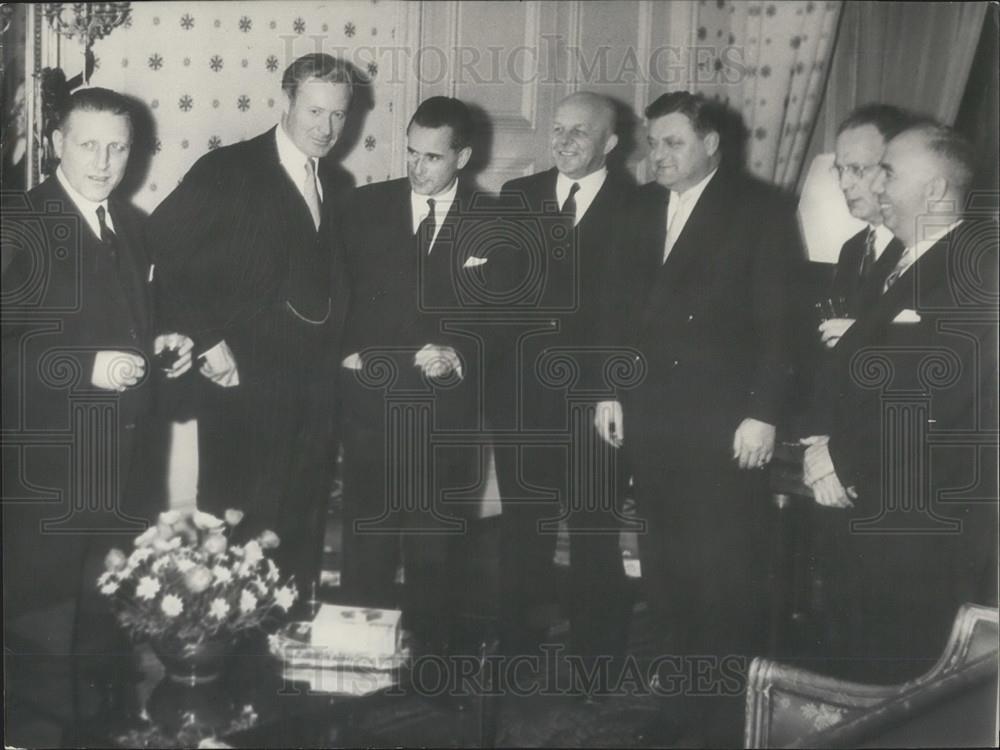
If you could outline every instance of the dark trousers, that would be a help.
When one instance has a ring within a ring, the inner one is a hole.
[[[334,471],[333,426],[333,381],[325,358],[329,347],[321,327],[313,328],[289,320],[280,310],[277,317],[268,318],[271,332],[266,341],[256,340],[254,345],[267,352],[256,351],[247,343],[233,352],[252,350],[257,357],[240,364],[240,385],[223,389],[197,374],[199,442],[199,508],[220,516],[230,507],[246,513],[235,536],[242,541],[267,529],[276,532],[282,541],[275,556],[283,578],[293,576],[301,592],[307,596],[319,577],[324,530]]]
[[[932,668],[943,651],[959,608],[964,602],[991,603],[983,585],[989,569],[995,571],[996,511],[985,504],[954,504],[936,509],[940,517],[958,518],[963,530],[920,534],[851,529],[851,521],[861,521],[875,503],[864,503],[871,495],[862,495],[853,510],[818,508],[815,520],[821,545],[819,563],[824,584],[826,637],[820,658],[809,663],[812,670],[846,679],[883,684],[897,683],[917,677]]]
[[[745,689],[746,670],[752,658],[766,653],[772,515],[769,507],[762,474],[724,465],[686,468],[636,467],[635,475],[638,487],[638,516],[647,522],[646,532],[640,535],[642,578],[655,623],[661,630],[659,657],[665,658],[661,683],[684,686],[678,700],[670,699],[680,718],[697,731],[712,730],[712,742],[735,747],[739,741],[740,697]]]
[[[461,593],[456,584],[464,561],[457,559],[468,524],[461,500],[450,501],[451,495],[474,484],[477,452],[459,447],[434,445],[430,432],[410,433],[407,425],[385,414],[385,402],[380,393],[360,386],[349,373],[342,378],[343,448],[343,543],[342,588],[349,604],[403,609],[404,625],[426,644],[441,645],[451,638]],[[402,562],[405,579],[401,601],[397,595],[396,570]]]
[[[519,456],[512,447],[496,450],[498,480],[502,497],[501,584],[501,609],[507,631],[539,627],[537,613],[556,599],[553,558],[560,520],[566,525],[570,541],[569,614],[571,629],[570,650],[581,656],[620,655],[626,645],[631,608],[619,543],[621,497],[624,482],[618,452],[604,444],[591,429],[586,434],[574,435],[571,444],[522,447]]]

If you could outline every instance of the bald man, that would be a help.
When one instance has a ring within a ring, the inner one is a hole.
[[[889,142],[872,186],[887,226],[905,247],[873,307],[849,328],[835,349],[836,408],[830,434],[806,439],[805,478],[817,500],[842,527],[838,575],[830,580],[831,611],[847,613],[839,627],[843,637],[831,647],[829,668],[852,678],[896,683],[928,670],[944,646],[959,604],[995,595],[996,501],[996,377],[998,228],[991,217],[964,216],[975,162],[969,145],[949,128],[928,122],[906,129]],[[949,445],[941,445],[942,434],[950,434]]]
[[[506,645],[512,651],[536,649],[550,623],[555,592],[552,564],[558,521],[562,515],[570,531],[571,561],[569,601],[573,652],[584,656],[615,655],[624,647],[629,611],[614,505],[617,500],[615,451],[602,446],[585,415],[576,414],[582,427],[574,432],[571,402],[584,382],[555,383],[545,374],[552,357],[568,357],[575,371],[591,371],[594,361],[584,348],[597,346],[598,301],[619,218],[634,191],[630,178],[607,168],[607,160],[618,142],[615,102],[593,93],[579,92],[560,101],[551,124],[550,146],[554,168],[506,183],[500,202],[520,220],[518,282],[526,282],[536,293],[518,312],[519,318],[533,321],[517,331],[517,341],[493,393],[502,393],[493,410],[494,428],[518,435],[519,449],[509,446],[497,449],[497,468],[503,505],[501,574]],[[529,444],[532,432],[552,433],[541,446]],[[585,462],[567,460],[572,451],[589,457]],[[582,450],[584,443],[593,443],[594,450]],[[599,378],[587,383],[599,388]],[[577,478],[593,483],[584,487]]]

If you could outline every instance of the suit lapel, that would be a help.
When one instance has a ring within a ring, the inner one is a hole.
[[[546,204],[550,202],[556,212],[560,211],[561,207],[559,203],[557,194],[558,170],[553,168],[546,173],[545,179],[541,184],[543,189],[540,198],[538,207],[539,211],[544,210]]]
[[[254,187],[250,189],[266,189],[274,195],[272,219],[280,223],[285,237],[315,237],[319,230],[314,224],[312,216],[299,188],[281,163],[276,140],[276,126],[259,137],[260,161],[262,176],[261,187]],[[331,187],[320,176],[320,181],[323,188],[323,206],[321,206],[321,217],[326,218],[325,204],[331,197]]]
[[[718,247],[725,224],[719,216],[725,216],[726,190],[725,176],[717,171],[699,198],[663,266],[661,273],[672,283],[682,278],[685,271],[695,260],[700,258],[704,261],[706,253]],[[666,205],[664,211],[663,231],[664,243],[666,236]],[[660,246],[662,252],[663,242]]]
[[[402,178],[398,181],[398,186],[391,198],[391,205],[384,207],[389,235],[388,244],[390,248],[397,248],[406,252],[407,257],[418,257],[420,250],[413,228],[414,219],[412,206],[410,185],[408,179]]]
[[[609,172],[583,217],[576,225],[577,231],[588,234],[597,232],[602,230],[606,232],[612,229],[602,222],[602,217],[606,217],[610,207],[616,199],[621,187],[614,184],[615,180]]]
[[[918,310],[919,300],[927,296],[930,287],[945,282],[947,272],[945,266],[948,243],[952,241],[953,233],[949,233],[930,248],[900,276],[890,288],[880,295],[870,315],[862,316],[855,325],[850,328],[845,336],[849,341],[848,348],[852,351],[874,342],[885,341],[885,332],[899,313],[906,309]],[[895,252],[897,259],[903,250],[900,246]],[[880,261],[890,252],[888,246]],[[918,282],[923,288],[918,295]]]
[[[116,201],[109,200],[109,208],[120,247],[119,256],[119,281],[134,318],[142,330],[148,330],[150,304],[148,278],[148,264],[145,257],[141,227],[131,221],[127,211]]]
[[[110,284],[118,287],[133,321],[145,330],[149,322],[148,315],[149,309],[145,279],[142,275],[147,269],[141,244],[142,240],[141,228],[131,225],[127,212],[115,199],[109,198],[108,209],[119,245],[119,269],[114,278],[97,279],[98,287]],[[93,274],[99,253],[108,253],[99,236],[95,234],[89,223],[55,177],[51,177],[52,196],[61,202],[64,211],[71,211],[79,218],[81,246],[84,251],[80,260],[82,268]],[[106,267],[112,267],[109,260]]]
[[[273,185],[276,199],[272,217],[281,223],[284,236],[289,237],[310,232],[315,234],[316,230],[310,211],[301,193],[281,163],[277,147],[276,126],[266,133],[261,140],[261,167],[264,172],[262,184]]]

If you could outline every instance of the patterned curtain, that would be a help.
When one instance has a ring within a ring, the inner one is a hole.
[[[746,163],[753,174],[784,187],[795,187],[822,97],[842,5],[839,1],[798,0],[786,2],[737,2],[731,0],[699,1],[695,20],[697,45],[720,45],[728,43],[726,75],[716,76],[707,84],[694,84],[697,90],[725,101],[741,113],[749,133]]]
[[[344,165],[360,184],[388,179],[392,161],[389,145],[397,134],[393,114],[394,95],[405,72],[386,69],[394,58],[381,52],[393,45],[401,6],[397,3],[373,3],[366,0],[347,0],[338,3],[236,2],[135,2],[128,23],[94,45],[96,65],[91,84],[112,88],[138,98],[146,106],[155,131],[148,167],[132,201],[149,212],[171,191],[197,158],[207,151],[257,135],[277,123],[282,108],[280,82],[284,68],[300,55],[320,51],[348,58],[372,82],[368,116],[352,120],[361,126],[360,132],[345,132]]]

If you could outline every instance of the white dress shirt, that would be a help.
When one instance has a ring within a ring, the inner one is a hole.
[[[299,192],[308,205],[308,199],[304,191],[304,183],[307,168],[306,163],[312,160],[317,193],[321,201],[323,200],[323,190],[321,182],[318,178],[318,159],[314,157],[309,157],[298,148],[284,130],[283,126],[279,123],[275,130],[277,149],[280,163]]]
[[[59,182],[98,239],[101,237],[100,225],[96,210],[103,205],[105,211],[106,223],[110,230],[115,231],[106,199],[100,202],[95,202],[88,199],[73,188],[60,166],[56,171],[56,177]]]
[[[556,198],[560,208],[564,205],[569,196],[571,188],[574,183],[578,184],[579,188],[575,195],[576,210],[574,222],[574,226],[579,224],[601,188],[607,176],[607,167],[603,167],[579,179],[570,178],[560,172],[557,177],[556,192]]]
[[[885,249],[892,240],[894,236],[890,230],[882,224],[870,227],[874,232],[874,248],[876,260],[881,256]]]
[[[700,197],[718,169],[714,169],[695,185],[682,192],[671,190],[667,210],[667,226],[668,238],[672,237],[675,242],[680,235]],[[664,261],[673,247],[665,247],[664,254]]]
[[[458,180],[456,179],[446,190],[436,195],[420,195],[411,190],[411,207],[412,229],[415,235],[421,223],[429,215],[428,199],[433,198],[435,202],[434,215],[435,226],[430,248],[428,252],[432,249],[444,220],[454,203],[457,193]]]

